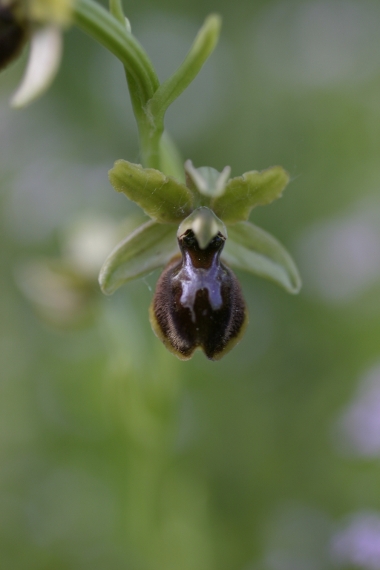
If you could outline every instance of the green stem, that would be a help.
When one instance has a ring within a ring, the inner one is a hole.
[[[73,20],[76,25],[118,57],[124,66],[133,109],[138,126],[142,166],[175,172],[183,177],[183,168],[179,161],[179,154],[172,143],[161,144],[161,138],[164,131],[164,117],[166,109],[183,91],[195,77],[216,45],[220,29],[220,16],[212,15],[206,20],[186,58],[177,71],[161,86],[149,57],[131,32],[125,18],[121,0],[109,0],[110,12],[93,0],[75,0],[73,7]]]
[[[85,32],[96,40],[118,57],[135,81],[138,88],[139,96],[142,107],[149,101],[160,84],[151,62],[142,47],[132,34],[128,33],[126,27],[100,5],[91,0],[75,0],[73,7],[73,19],[75,24]]]
[[[132,105],[138,128],[142,158],[145,166],[146,164],[145,155],[148,154],[145,148],[146,144],[144,141],[144,137],[143,133],[147,130],[146,126],[147,120],[147,114],[140,98],[139,87],[135,79],[126,66],[124,66],[130,96]],[[131,33],[130,27],[127,23],[122,5],[121,0],[109,0],[109,6],[111,14],[118,20],[127,31],[129,33]],[[147,164],[147,165],[151,166],[151,164]]]
[[[141,159],[144,166],[160,169],[160,140],[163,130],[162,120],[157,123],[147,109],[148,103],[159,86],[159,81],[149,58],[139,43],[128,30],[125,22],[125,18],[120,0],[110,0],[110,13],[101,6],[92,0],[76,0],[73,7],[73,19],[75,24],[114,54],[124,64],[133,109],[138,127],[141,152]]]
[[[166,130],[162,136],[160,142],[160,159],[162,172],[169,176],[172,176],[181,182],[185,184],[184,160],[182,156],[174,142]]]
[[[154,168],[162,171],[160,146],[161,137],[163,133],[163,125],[159,126],[153,123],[146,121],[139,124],[139,132],[142,163],[144,167]]]

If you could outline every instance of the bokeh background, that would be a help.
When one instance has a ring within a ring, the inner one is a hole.
[[[181,62],[206,14],[215,10],[224,17],[220,45],[192,85],[169,111],[167,125],[185,158],[220,169],[229,164],[234,175],[280,163],[293,178],[282,200],[252,213],[252,220],[277,236],[295,256],[305,284],[299,296],[292,297],[269,282],[239,274],[250,311],[250,325],[242,342],[219,363],[208,362],[201,353],[185,364],[166,352],[149,328],[148,311],[158,273],[125,286],[109,299],[101,295],[95,278],[100,264],[119,236],[139,222],[139,209],[111,189],[106,174],[116,158],[139,162],[137,138],[121,63],[74,28],[66,33],[63,65],[50,91],[30,107],[16,113],[7,104],[22,74],[26,56],[0,76],[1,293],[0,498],[0,567],[9,570],[277,570],[380,569],[380,4],[374,0],[192,0],[131,0],[124,5],[134,31],[154,61],[162,80]]]

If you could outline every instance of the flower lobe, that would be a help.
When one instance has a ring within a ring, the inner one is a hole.
[[[218,360],[240,340],[247,320],[245,304],[239,284],[233,272],[220,261],[220,255],[224,245],[225,239],[220,232],[212,239],[206,248],[201,249],[192,230],[188,230],[178,240],[182,258],[177,256],[171,260],[159,278],[151,309],[151,322],[154,331],[167,347],[181,359],[185,360],[190,358],[199,346],[210,360]]]

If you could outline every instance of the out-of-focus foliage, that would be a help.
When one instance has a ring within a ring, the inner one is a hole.
[[[232,175],[281,163],[293,178],[283,198],[267,209],[253,210],[250,220],[274,234],[287,246],[299,264],[305,287],[296,298],[253,276],[240,276],[250,312],[250,324],[242,343],[220,363],[208,363],[200,354],[184,364],[168,354],[150,330],[147,315],[157,274],[128,284],[109,299],[100,294],[95,275],[98,245],[73,229],[92,218],[108,229],[100,242],[114,243],[113,227],[138,215],[138,209],[111,190],[106,173],[117,158],[139,162],[136,134],[121,64],[75,29],[66,33],[63,66],[50,92],[22,113],[9,110],[8,101],[24,69],[22,61],[9,68],[0,80],[1,277],[0,508],[1,567],[13,570],[87,569],[170,570],[301,570],[357,567],[372,570],[380,569],[380,213],[380,100],[379,47],[380,5],[370,0],[227,1],[187,2],[130,2],[126,7],[135,33],[150,54],[163,80],[179,64],[205,15],[216,8],[224,18],[221,44],[191,87],[168,111],[168,127],[184,155],[198,165],[231,166]]]

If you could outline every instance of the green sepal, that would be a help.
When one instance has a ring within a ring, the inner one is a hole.
[[[280,197],[289,180],[289,175],[281,166],[275,166],[263,171],[251,171],[244,174],[242,176],[230,179],[226,185],[223,193],[212,201],[211,206],[217,216],[222,219],[225,223],[230,224],[247,220],[252,209],[259,205],[265,205]]]
[[[244,270],[271,280],[284,288],[289,292],[294,294],[298,293],[301,287],[301,279],[297,268],[292,258],[285,248],[270,234],[249,222],[240,222],[228,228],[229,238],[226,243],[223,251],[222,258],[230,265],[235,268]]]
[[[215,214],[208,207],[199,207],[190,214],[180,225],[177,232],[177,238],[181,237],[189,229],[193,231],[196,238],[201,249],[205,249],[213,238],[220,232],[227,239],[227,231],[223,222],[215,216]]]
[[[187,187],[170,176],[166,176],[159,171],[151,168],[144,169],[141,165],[131,163],[124,160],[118,160],[109,172],[109,179],[116,191],[124,193],[130,200],[135,202],[144,210],[147,215],[161,223],[177,223],[183,219],[191,213],[193,204],[193,195]]]
[[[141,277],[166,264],[175,253],[179,251],[176,238],[177,226],[167,224],[163,224],[153,221],[149,221],[138,228],[117,245],[107,258],[102,267],[99,276],[99,283],[103,293],[110,295],[119,287],[126,282],[136,278]]]

